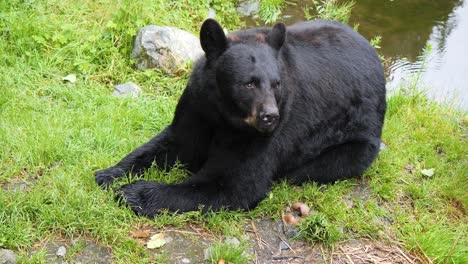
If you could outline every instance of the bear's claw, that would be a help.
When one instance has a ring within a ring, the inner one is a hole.
[[[111,167],[106,169],[100,170],[95,173],[95,180],[97,184],[105,189],[111,185],[115,180],[116,179],[124,175],[124,172],[120,169],[115,167]]]
[[[136,181],[136,182],[122,186],[119,190],[119,198],[123,198],[121,202],[126,204],[136,213],[140,215],[152,216],[158,213],[158,212],[147,207],[146,204],[150,204],[154,207],[155,201],[151,201],[152,197],[151,193],[155,191],[157,184],[152,182],[144,181]]]

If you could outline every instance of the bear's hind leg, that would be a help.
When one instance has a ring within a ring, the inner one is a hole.
[[[291,180],[294,184],[300,184],[307,180],[314,181],[320,183],[327,183],[342,179],[352,178],[360,175],[370,166],[379,153],[380,139],[371,139],[373,140],[361,141],[355,141],[342,144],[329,148],[313,159],[314,160],[309,161],[301,167],[287,173],[287,178]]]

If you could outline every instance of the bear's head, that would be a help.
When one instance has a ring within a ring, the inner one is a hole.
[[[205,52],[207,63],[216,76],[216,87],[221,97],[218,104],[225,119],[229,121],[234,127],[258,131],[264,134],[271,134],[281,121],[281,113],[279,105],[281,101],[281,81],[280,66],[278,60],[278,54],[285,40],[286,28],[283,23],[278,23],[270,30],[258,33],[252,32],[251,36],[235,36],[230,39],[226,36],[221,26],[214,19],[208,19],[202,24],[200,35],[201,46]],[[258,38],[251,41],[250,37]]]

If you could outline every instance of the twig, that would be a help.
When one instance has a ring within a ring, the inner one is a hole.
[[[324,259],[324,262],[327,262],[327,257],[326,257],[322,246],[320,246],[320,250],[322,254],[322,258]]]
[[[203,237],[203,235],[200,231],[200,229],[195,227],[191,224],[190,223],[190,228],[198,234],[198,235]]]
[[[449,259],[458,243],[461,237],[462,233],[459,233],[459,234],[456,239],[449,252],[446,258],[445,264],[448,264],[449,260]]]
[[[355,264],[354,263],[348,254],[344,253],[347,258],[350,262],[351,264]]]
[[[409,261],[410,263],[414,263],[414,261],[412,260],[405,254],[404,253],[399,247],[395,247],[405,259]]]
[[[258,264],[258,254],[256,249],[254,249],[255,257],[255,264]]]
[[[427,263],[432,264],[433,264],[432,260],[428,257],[422,248],[420,244],[416,241],[416,245],[417,245],[419,249],[423,254],[426,259]]]
[[[257,243],[260,249],[263,249],[262,241],[258,233],[255,225],[253,221],[251,221],[251,224],[257,241]]]
[[[280,237],[282,236],[278,236],[278,239],[279,237],[281,241],[285,243],[288,248],[295,254],[296,254],[295,250],[284,240]]]
[[[199,233],[190,231],[180,230],[171,229],[167,229],[162,232],[173,232],[185,234],[199,235]]]
[[[304,259],[306,258],[302,256],[273,256],[272,259],[275,260],[279,260],[293,258],[293,259],[297,258]]]
[[[345,252],[341,246],[340,247],[340,248],[343,253],[350,262],[352,264],[354,264],[353,260],[352,260],[348,254],[346,253]]]

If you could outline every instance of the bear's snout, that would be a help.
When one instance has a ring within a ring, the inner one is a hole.
[[[279,116],[279,111],[276,105],[270,105],[268,106],[264,106],[262,111],[259,112],[257,124],[258,124],[258,129],[262,132],[272,132],[276,127],[279,121],[280,115]]]

